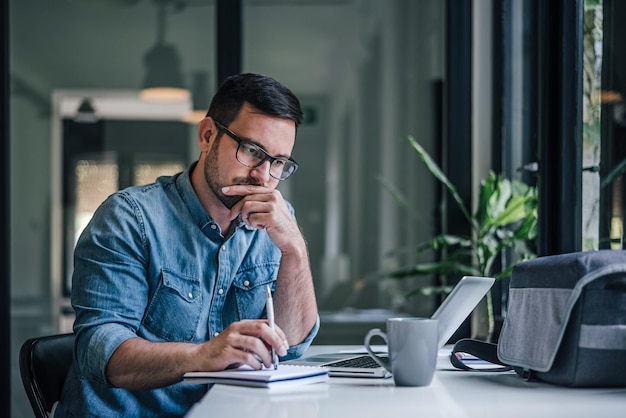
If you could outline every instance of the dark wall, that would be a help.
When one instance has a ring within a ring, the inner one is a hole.
[[[0,149],[2,173],[0,177],[0,237],[1,241],[0,248],[0,298],[0,339],[5,342],[1,344],[0,355],[3,370],[10,370],[10,344],[6,343],[10,340],[9,311],[10,311],[9,286],[10,282],[9,253],[9,176],[10,163],[8,98],[9,94],[8,83],[8,54],[8,2],[1,2],[0,11],[0,55],[1,59],[0,70]],[[10,394],[9,379],[3,379],[0,389],[0,416],[10,416]]]

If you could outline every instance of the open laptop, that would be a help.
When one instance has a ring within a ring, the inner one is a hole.
[[[464,276],[453,289],[436,311],[432,315],[432,319],[438,319],[439,342],[438,346],[439,350],[444,346],[493,285],[495,279],[488,277]],[[367,353],[339,353],[321,354],[290,361],[287,363],[294,364],[324,366],[329,368],[329,376],[334,377],[367,377],[382,378],[389,377],[390,373],[384,368],[378,365]]]

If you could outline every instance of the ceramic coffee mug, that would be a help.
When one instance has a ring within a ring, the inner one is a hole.
[[[379,364],[392,373],[394,381],[397,386],[428,386],[431,382],[436,368],[438,337],[438,324],[436,319],[426,318],[391,318],[386,321],[387,328],[386,333],[378,329],[371,329],[365,337],[364,344],[370,356]],[[370,346],[370,340],[375,336],[379,336],[387,342],[389,358],[381,358],[373,352]]]

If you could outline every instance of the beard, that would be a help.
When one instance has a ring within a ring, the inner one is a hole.
[[[213,193],[228,209],[232,209],[235,204],[244,198],[244,196],[236,195],[226,195],[221,191],[222,187],[233,185],[261,185],[256,179],[249,177],[236,177],[227,182],[221,178],[218,160],[218,152],[217,148],[219,144],[219,139],[216,139],[208,154],[203,168],[205,180],[207,184]]]

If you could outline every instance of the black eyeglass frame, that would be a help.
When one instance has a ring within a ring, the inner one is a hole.
[[[266,151],[259,145],[238,136],[227,128],[224,124],[214,119],[213,119],[218,129],[225,133],[238,144],[236,155],[237,161],[243,165],[250,168],[255,168],[261,166],[266,161],[270,161],[270,176],[281,181],[285,180],[298,170],[299,164],[292,158],[277,157],[273,156]],[[255,165],[249,165],[241,161],[238,156],[239,154],[239,150],[244,143],[259,149],[265,156]],[[292,163],[293,168],[289,171],[283,170],[281,177],[274,176],[271,171],[271,167],[275,161],[288,161]]]

